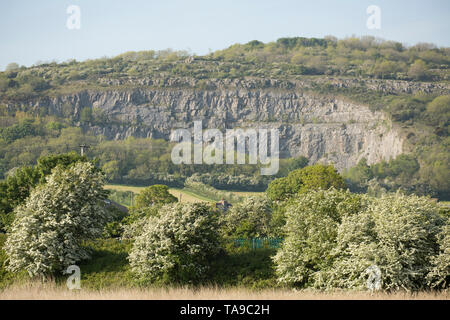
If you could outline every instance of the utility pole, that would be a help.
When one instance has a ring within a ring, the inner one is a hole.
[[[81,156],[85,155],[84,154],[85,149],[89,149],[90,147],[90,146],[83,144],[79,145],[79,146],[81,149]]]

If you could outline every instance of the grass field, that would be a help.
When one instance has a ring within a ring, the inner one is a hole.
[[[169,188],[169,192],[176,197],[180,202],[180,197],[182,202],[215,202],[214,200],[201,195],[195,193],[189,190],[177,188]],[[124,191],[130,191],[137,194],[146,187],[121,185],[110,184],[105,186],[105,189],[111,190]],[[232,191],[235,195],[246,197],[261,194],[261,192],[248,192]]]
[[[440,204],[445,207],[450,207],[450,201],[439,201]]]
[[[239,196],[246,197],[253,196],[257,196],[262,194],[264,192],[255,192],[239,191],[230,191],[233,193]]]
[[[176,197],[180,201],[181,196],[181,202],[213,202],[214,200],[198,195],[197,195],[192,192],[185,190],[177,188],[169,188],[169,192]],[[111,190],[124,191],[130,191],[137,194],[146,187],[131,186],[121,185],[105,185],[105,189]]]
[[[28,300],[41,299],[67,299],[82,300],[97,299],[106,300],[110,299],[127,300],[133,299],[134,300],[321,300],[325,299],[330,300],[413,300],[417,299],[424,300],[450,300],[450,294],[447,292],[421,292],[412,294],[405,292],[397,292],[389,294],[385,293],[378,293],[347,291],[324,292],[304,290],[300,291],[281,289],[252,290],[243,288],[232,288],[228,289],[209,287],[200,288],[195,290],[188,288],[162,288],[128,289],[123,288],[100,290],[87,290],[83,289],[70,291],[62,286],[56,286],[52,284],[30,283],[26,285],[11,287],[0,292],[0,300],[17,299],[24,299]]]

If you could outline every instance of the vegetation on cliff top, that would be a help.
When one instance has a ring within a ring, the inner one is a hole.
[[[97,87],[100,79],[117,79],[131,77],[137,78],[150,77],[160,78],[178,76],[198,79],[215,78],[225,78],[230,79],[248,76],[285,79],[308,75],[325,75],[404,80],[435,81],[449,80],[450,48],[439,48],[432,44],[422,43],[407,48],[399,42],[387,41],[368,36],[359,38],[353,37],[339,40],[333,37],[327,37],[323,39],[311,38],[282,38],[266,44],[256,40],[243,44],[235,44],[226,49],[217,51],[205,56],[196,56],[184,51],[174,51],[170,50],[156,51],[128,52],[112,58],[105,58],[80,62],[74,60],[61,63],[52,62],[40,64],[29,68],[21,67],[13,63],[8,66],[5,72],[0,73],[0,93],[3,98],[20,98],[38,95],[46,91],[81,82],[86,82]],[[101,86],[109,83],[100,81]]]

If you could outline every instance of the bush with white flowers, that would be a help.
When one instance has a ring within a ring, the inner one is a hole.
[[[89,162],[79,162],[67,169],[56,167],[48,178],[45,184],[37,187],[30,195],[25,204],[16,208],[15,213],[16,217],[8,234],[4,248],[8,257],[8,269],[13,272],[23,269],[27,270],[30,276],[46,276],[64,270],[70,265],[89,257],[88,252],[82,247],[81,242],[87,239],[91,239],[101,236],[103,229],[108,217],[104,202],[106,194],[103,188],[104,182],[104,176]]]
[[[219,249],[219,238],[217,230],[217,217],[212,211],[210,205],[198,203],[178,203],[163,206],[159,211],[159,215],[148,217],[140,235],[136,237],[133,246],[129,255],[129,259],[132,270],[140,280],[155,282],[188,283],[195,283],[202,278],[209,266],[212,258],[216,255]]]
[[[432,260],[433,266],[431,271],[428,275],[428,280],[431,287],[436,288],[448,288],[450,285],[450,224],[447,220],[447,224],[443,227],[441,231],[438,235],[439,252]]]
[[[366,198],[346,191],[342,191],[332,188],[328,190],[319,190],[297,195],[286,208],[285,240],[283,246],[274,258],[276,265],[276,271],[280,282],[290,285],[320,287],[324,287],[324,274],[332,267],[334,260],[333,250],[335,247],[339,224],[345,216],[355,215],[365,206]]]
[[[381,290],[423,290],[433,287],[448,288],[450,264],[449,251],[449,218],[440,213],[440,207],[428,198],[398,194],[391,194],[378,198],[357,195],[331,189],[327,191],[317,191],[297,196],[287,209],[286,237],[284,245],[275,257],[276,269],[280,281],[290,285],[307,286],[325,289],[340,288],[367,290],[367,282],[371,275],[369,270],[379,270]]]
[[[372,265],[376,265],[381,271],[381,278],[382,288],[386,290],[396,289],[413,290],[425,289],[430,287],[429,278],[438,255],[441,250],[443,254],[449,250],[444,242],[439,243],[439,236],[448,226],[449,220],[439,214],[439,206],[426,197],[410,196],[399,194],[390,194],[373,200],[364,212],[356,216],[347,216],[339,227],[337,240],[338,244],[336,251],[338,255],[330,275],[330,286],[362,289],[366,287],[367,274],[366,269]]]
[[[271,235],[271,229],[270,224],[272,216],[272,210],[269,201],[266,197],[255,197],[247,197],[243,202],[235,205],[226,212],[221,215],[221,228],[226,238],[227,237],[248,238],[263,237],[267,237]]]

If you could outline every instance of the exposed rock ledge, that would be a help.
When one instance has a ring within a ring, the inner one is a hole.
[[[354,165],[364,156],[371,163],[397,156],[402,152],[403,140],[399,132],[382,112],[372,112],[365,106],[341,100],[309,94],[300,90],[296,87],[290,90],[256,89],[257,90],[219,88],[212,90],[202,90],[187,88],[161,89],[150,87],[146,88],[123,90],[87,91],[54,97],[46,97],[28,103],[38,113],[44,107],[48,113],[78,119],[82,108],[93,107],[102,110],[107,118],[119,120],[102,125],[84,124],[83,128],[96,134],[101,134],[110,139],[124,139],[129,136],[140,137],[169,138],[171,130],[178,128],[191,128],[194,120],[203,119],[203,128],[216,128],[253,127],[278,128],[280,132],[280,151],[282,156],[307,156],[312,163],[319,161],[332,162],[341,170]]]

